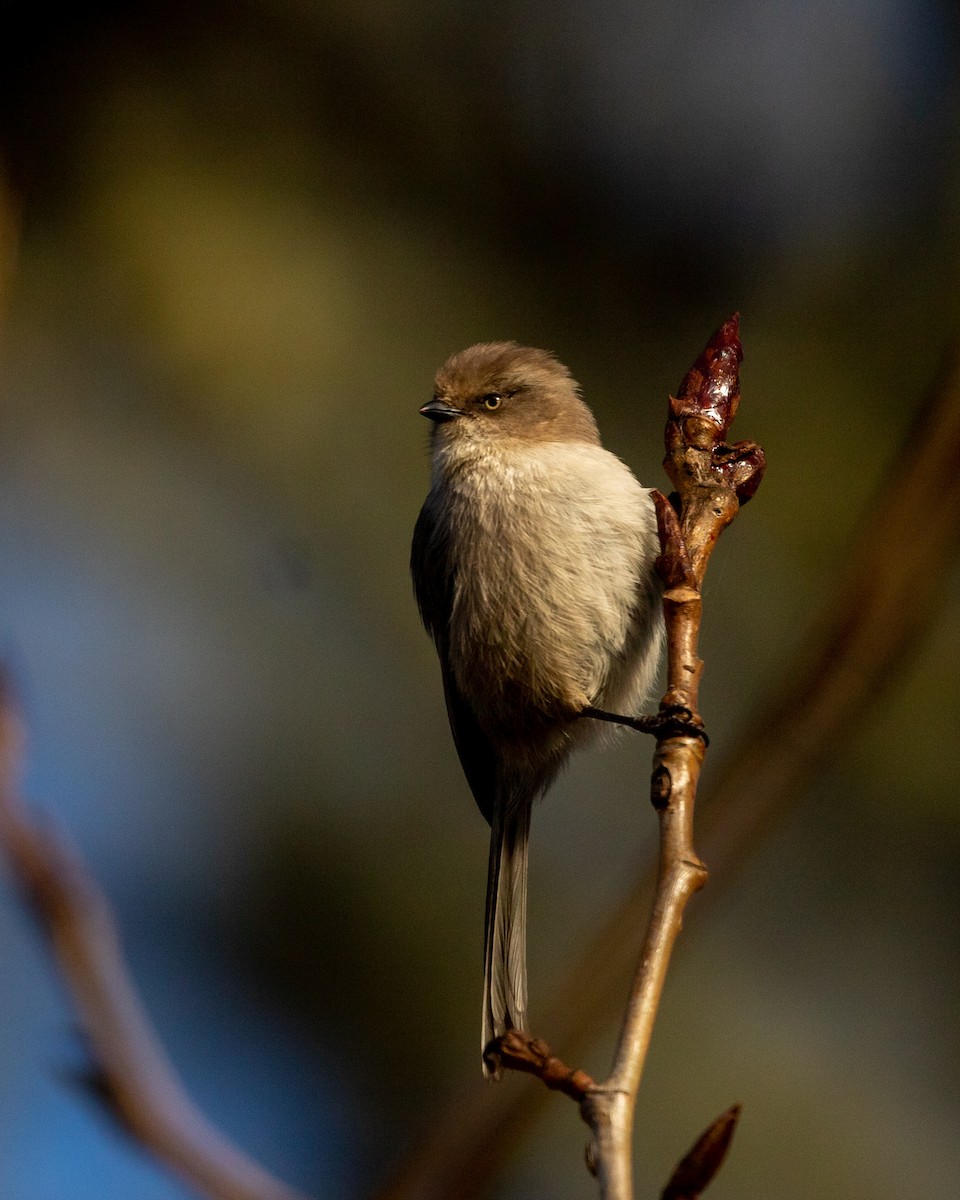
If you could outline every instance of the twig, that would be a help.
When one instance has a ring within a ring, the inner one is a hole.
[[[850,744],[931,618],[941,596],[944,574],[954,559],[960,525],[960,356],[952,350],[878,488],[865,507],[860,531],[838,560],[843,564],[802,646],[780,669],[781,682],[733,744],[698,811],[698,843],[710,865],[714,883],[700,902],[709,900],[786,813],[828,754],[836,756],[838,727]],[[492,1088],[479,1082],[466,1086],[443,1114],[433,1118],[423,1143],[379,1194],[379,1200],[469,1200],[484,1191],[548,1100],[546,1090]],[[630,966],[632,935],[653,894],[654,874],[649,870],[607,919],[555,989],[556,999],[544,1022],[564,1058],[572,1060],[614,1008]]]
[[[677,491],[678,515],[663,496],[655,494],[662,550],[657,566],[665,584],[664,605],[668,646],[668,689],[661,704],[661,714],[686,709],[693,727],[702,727],[697,701],[702,667],[697,651],[701,617],[701,585],[713,549],[723,529],[734,519],[743,498],[754,493],[765,466],[762,451],[750,442],[729,448],[724,441],[738,405],[740,346],[736,315],[718,330],[670,403],[664,466]],[[632,1137],[636,1098],[669,963],[687,903],[708,875],[693,846],[693,810],[705,746],[699,737],[668,732],[658,738],[653,765],[651,796],[660,824],[660,856],[653,908],[630,994],[610,1076],[586,1095],[580,1110],[593,1134],[594,1146],[591,1158],[604,1200],[633,1200]]]
[[[559,1091],[580,1103],[597,1087],[594,1080],[582,1070],[573,1069],[552,1053],[548,1043],[513,1028],[498,1040],[498,1050],[502,1067],[535,1075],[550,1089]]]
[[[201,1193],[219,1200],[307,1200],[303,1195],[276,1180],[217,1131],[192,1104],[156,1036],[126,968],[109,903],[75,851],[48,826],[42,826],[30,817],[20,798],[19,777],[22,754],[22,730],[5,683],[0,680],[0,843],[52,946],[54,956],[76,1010],[93,1057],[92,1090],[104,1102],[115,1119],[139,1143]]]

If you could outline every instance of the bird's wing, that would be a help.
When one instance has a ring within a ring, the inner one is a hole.
[[[437,520],[432,494],[423,505],[415,526],[411,550],[411,570],[415,594],[422,622],[433,640],[439,645],[445,638],[453,602],[454,580],[454,568],[448,538],[441,522]]]
[[[416,597],[422,621],[435,644],[440,659],[447,712],[455,744],[466,778],[480,810],[488,822],[492,823],[497,761],[495,751],[457,687],[449,661],[447,632],[453,601],[455,573],[448,537],[428,498],[421,511],[415,527],[411,552],[411,567]]]
[[[455,745],[467,780],[479,808],[488,824],[492,824],[497,775],[497,757],[493,746],[480,727],[473,713],[458,690],[452,673],[441,650],[441,662],[446,706]]]

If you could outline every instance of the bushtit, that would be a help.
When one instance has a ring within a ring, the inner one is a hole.
[[[590,716],[634,715],[651,691],[662,648],[661,589],[653,566],[659,550],[655,510],[649,493],[618,458],[602,448],[595,422],[568,370],[546,351],[502,342],[476,345],[452,356],[437,372],[433,397],[419,411],[431,420],[432,484],[414,530],[411,566],[420,613],[438,651],[451,730],[468,783],[491,831],[486,907],[482,1047],[485,1074],[500,1072],[492,1040],[526,1023],[526,899],[528,836],[532,802],[546,791],[572,750],[593,740],[601,726]]]

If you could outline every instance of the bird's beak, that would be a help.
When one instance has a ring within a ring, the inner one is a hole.
[[[435,397],[418,409],[420,414],[437,423],[443,423],[454,419],[462,415],[461,410],[441,399]]]

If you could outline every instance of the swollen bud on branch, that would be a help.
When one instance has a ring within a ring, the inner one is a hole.
[[[701,1136],[692,1148],[676,1167],[670,1180],[661,1195],[661,1200],[697,1200],[715,1176],[727,1153],[741,1112],[741,1106],[737,1103],[720,1115]]]
[[[694,364],[683,379],[676,397],[670,399],[671,420],[667,428],[667,450],[671,450],[679,433],[677,423],[686,422],[687,442],[708,448],[724,437],[736,413],[740,398],[739,379],[739,364],[743,358],[742,346],[739,337],[739,314],[734,314],[715,332]]]
[[[671,500],[681,517],[681,530],[690,567],[699,585],[711,552],[721,532],[734,518],[741,504],[750,498],[758,488],[766,464],[762,449],[753,442],[726,443],[726,438],[740,402],[739,365],[743,357],[739,334],[739,315],[733,315],[714,334],[682,382],[677,396],[670,398],[665,434],[666,455],[662,465],[678,492]]]
[[[740,402],[739,365],[743,356],[739,335],[739,314],[734,314],[716,331],[682,382],[676,397],[671,397],[665,436],[666,454],[663,467],[674,484],[681,493],[686,485],[715,486],[721,482],[735,493],[740,504],[749,499],[758,488],[765,466],[762,448],[751,442],[726,444],[726,438]]]

